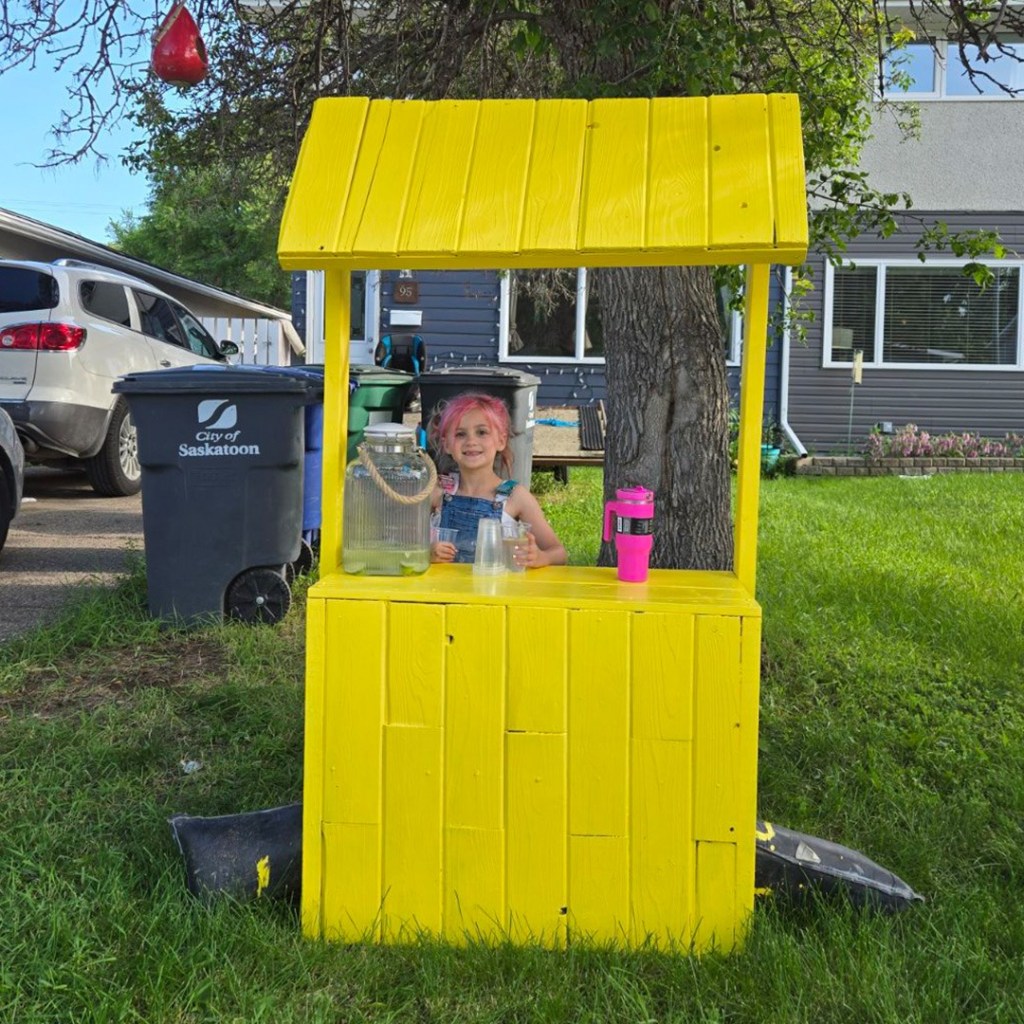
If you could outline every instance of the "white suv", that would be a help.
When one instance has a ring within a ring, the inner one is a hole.
[[[97,266],[68,260],[45,263],[0,259],[0,407],[11,415],[29,462],[80,460],[96,493],[109,496],[126,495],[139,491],[141,478],[135,429],[126,401],[110,391],[115,380],[126,373],[208,362],[222,362],[239,350],[233,342],[216,343],[197,318],[177,301],[140,279]]]

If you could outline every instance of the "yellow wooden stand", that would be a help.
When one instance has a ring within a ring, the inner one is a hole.
[[[807,233],[799,110],[795,97],[754,95],[703,99],[407,102],[334,99],[318,101],[300,156],[282,226],[279,254],[285,268],[326,270],[326,368],[321,581],[308,593],[302,915],[306,934],[348,940],[407,941],[421,935],[562,945],[571,940],[693,949],[732,948],[743,938],[753,901],[760,609],[754,600],[760,448],[769,265],[803,260]],[[645,585],[620,584],[611,568],[550,568],[494,579],[473,578],[470,566],[434,566],[419,578],[352,577],[339,572],[348,391],[349,279],[350,270],[661,265],[744,264],[747,271],[734,573],[654,570]]]

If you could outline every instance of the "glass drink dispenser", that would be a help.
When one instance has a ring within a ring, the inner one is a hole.
[[[417,445],[413,427],[395,423],[378,423],[366,427],[358,457],[347,466],[345,478],[342,563],[345,573],[393,576],[422,574],[428,568],[430,555],[429,499],[436,482],[436,470],[432,461]]]

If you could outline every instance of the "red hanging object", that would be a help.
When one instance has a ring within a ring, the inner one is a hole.
[[[151,65],[154,72],[160,79],[171,84],[181,86],[195,85],[205,77],[208,69],[207,52],[196,23],[182,2],[178,1],[174,5],[154,35]]]

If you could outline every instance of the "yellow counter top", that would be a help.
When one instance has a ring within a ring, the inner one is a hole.
[[[351,575],[336,571],[313,586],[308,594],[312,599],[377,600],[418,603],[527,605],[572,608],[597,608],[613,606],[627,610],[674,611],[761,616],[758,604],[731,572],[651,569],[647,583],[621,583],[612,567],[558,566],[493,576],[474,575],[471,565],[433,564],[424,575],[403,577]]]

